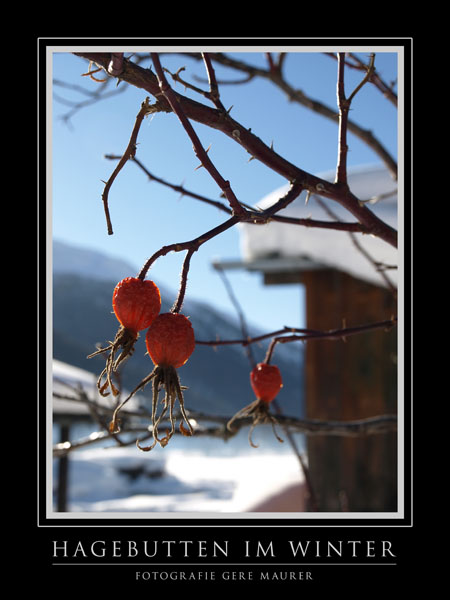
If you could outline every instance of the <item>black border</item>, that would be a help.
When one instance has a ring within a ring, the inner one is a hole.
[[[412,440],[412,410],[409,400],[411,396],[408,350],[411,346],[411,330],[405,326],[405,377],[404,385],[405,407],[405,481],[405,518],[349,519],[323,518],[314,519],[266,518],[196,518],[178,517],[150,519],[46,519],[46,486],[36,478],[38,507],[32,526],[43,549],[39,562],[47,574],[62,581],[72,573],[71,582],[77,581],[79,570],[74,566],[53,565],[52,549],[53,540],[86,540],[92,539],[113,540],[153,540],[186,539],[186,531],[192,540],[224,540],[226,535],[229,540],[271,540],[281,543],[288,539],[335,540],[339,539],[392,540],[397,549],[396,566],[359,566],[349,575],[350,566],[342,564],[340,569],[335,566],[315,565],[314,569],[328,570],[321,575],[319,587],[329,580],[329,568],[333,573],[332,581],[343,583],[358,576],[384,579],[386,571],[391,578],[393,572],[407,566],[408,556],[413,546],[412,479],[412,455],[408,455]],[[232,38],[153,38],[111,39],[37,38],[39,75],[46,73],[45,48],[69,45],[88,46],[122,44],[195,45],[203,44],[244,46],[249,45],[311,46],[328,44],[385,46],[389,45],[402,47],[405,54],[405,108],[404,117],[405,181],[405,198],[412,197],[412,171],[408,153],[411,148],[412,138],[409,125],[412,121],[411,104],[407,103],[409,89],[412,94],[412,37],[398,38]],[[45,158],[48,141],[45,126],[46,85],[38,81],[38,117],[40,124],[38,132],[39,177],[39,272],[40,324],[39,346],[40,364],[39,392],[40,396],[37,411],[37,421],[39,425],[38,441],[45,439],[46,413],[45,364],[41,357],[46,356],[45,323],[46,292],[44,280],[48,275],[46,271],[46,185]],[[411,239],[407,224],[413,221],[409,203],[405,201],[405,325],[411,320],[408,291],[411,283],[408,279],[407,262]],[[112,581],[117,585],[120,569],[103,565],[96,570],[99,582]],[[38,473],[46,473],[46,452],[38,449]],[[165,589],[172,589],[181,582],[164,583]],[[147,586],[142,582],[142,590],[154,589],[154,582]],[[200,568],[205,561],[197,560],[193,569]],[[285,565],[292,564],[288,556],[282,556]],[[115,572],[110,579],[105,577],[106,570]],[[221,584],[238,585],[235,581],[227,582],[220,580]],[[83,572],[96,568],[92,566],[83,567]],[[190,582],[186,587],[186,592],[194,587]],[[226,562],[232,564],[234,558],[228,557]],[[174,561],[167,559],[167,569]],[[244,580],[244,585],[257,585]],[[134,567],[122,566],[126,570]],[[218,571],[226,567],[217,566]],[[297,589],[301,582],[295,582]],[[264,582],[265,588],[271,584]]]

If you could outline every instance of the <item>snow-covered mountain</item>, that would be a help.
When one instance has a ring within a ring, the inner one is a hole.
[[[87,355],[93,351],[97,343],[104,344],[114,336],[117,330],[117,323],[111,308],[112,290],[119,279],[137,270],[119,259],[101,253],[55,241],[53,245],[53,355],[56,359],[96,374],[104,367],[104,358],[87,359]],[[249,365],[243,348],[239,345],[221,346],[216,347],[197,345],[194,353],[186,365],[180,369],[181,382],[188,387],[185,400],[189,408],[210,413],[227,415],[249,403],[254,398],[249,383]],[[190,317],[198,340],[233,339],[241,338],[241,332],[237,321],[206,303],[185,300],[185,310]],[[290,351],[277,354],[278,364],[283,374],[284,385],[278,399],[285,414],[300,416],[303,411],[302,364],[302,348],[290,344]],[[125,364],[121,375],[124,387],[131,389],[149,373],[153,366],[146,353],[144,340],[142,335],[136,345],[135,353]],[[165,293],[161,288],[162,302],[162,313],[171,309],[163,298],[173,298],[173,293]],[[267,347],[257,346],[258,360],[262,360]]]
[[[113,281],[117,281],[138,271],[137,267],[130,264],[121,258],[108,255],[92,249],[88,249],[68,244],[59,240],[53,240],[52,267],[54,274],[65,273],[70,273],[103,280]]]

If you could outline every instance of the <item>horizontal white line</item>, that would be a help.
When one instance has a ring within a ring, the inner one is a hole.
[[[261,566],[266,567],[270,566],[285,567],[324,566],[392,566],[398,564],[393,562],[385,563],[298,563],[132,563],[117,562],[111,563],[93,562],[81,562],[77,563],[69,562],[53,562],[52,566],[134,566],[144,566],[149,568],[159,566],[163,566],[168,569],[174,567],[212,567],[225,566],[229,567],[236,566],[244,567],[249,566]]]

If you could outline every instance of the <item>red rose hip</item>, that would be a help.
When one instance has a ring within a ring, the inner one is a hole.
[[[143,280],[133,277],[127,277],[118,283],[114,290],[112,303],[114,312],[118,320],[122,326],[136,333],[145,329],[152,323],[159,313],[161,306],[161,298],[159,289],[153,281],[147,280]]]
[[[257,398],[262,401],[269,403],[276,397],[283,385],[281,374],[279,369],[276,365],[272,365],[265,363],[260,363],[255,366],[250,375],[250,380],[252,388]]]
[[[178,313],[162,313],[153,322],[149,328],[146,335],[146,344],[148,352],[154,364],[160,366],[170,366],[176,369],[184,365],[191,355],[195,348],[195,338],[193,328],[188,318],[182,314]]]

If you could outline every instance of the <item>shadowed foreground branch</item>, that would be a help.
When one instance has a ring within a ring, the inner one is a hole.
[[[373,435],[397,430],[397,415],[384,415],[351,421],[333,421],[313,419],[300,419],[282,415],[277,415],[277,420],[281,426],[290,428],[294,432],[310,435],[324,435],[347,436]],[[193,426],[194,434],[198,436],[207,436],[219,438],[226,440],[234,436],[240,429],[251,426],[252,418],[237,419],[233,424],[233,432],[227,429],[227,424],[231,417],[214,416],[194,411],[187,411],[187,415]],[[149,414],[145,411],[122,411],[124,425],[121,430],[120,446],[135,445],[135,435],[145,434],[141,441],[151,437],[152,433],[148,426],[127,424],[126,418],[149,418]],[[107,431],[103,430],[93,433],[87,437],[73,442],[69,440],[53,445],[53,457],[59,457],[83,447],[115,438],[115,436]],[[85,403],[92,414],[112,416],[113,409],[104,405],[100,405],[90,400],[83,394],[63,395],[54,393],[54,397],[72,401]],[[129,433],[133,438],[127,441],[123,438]]]

